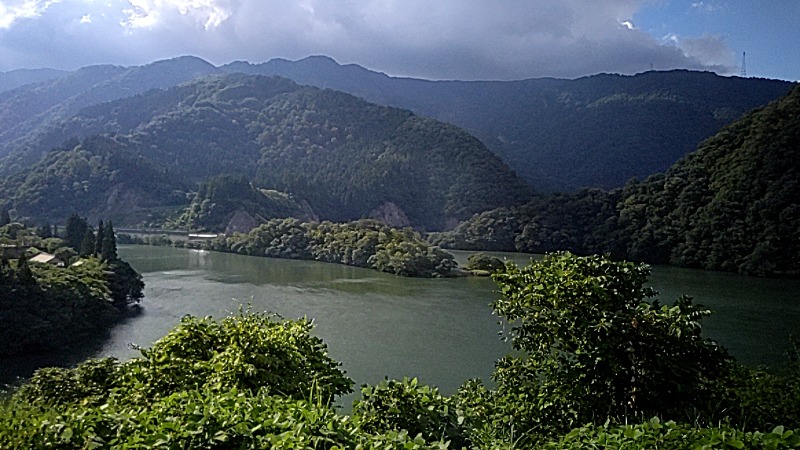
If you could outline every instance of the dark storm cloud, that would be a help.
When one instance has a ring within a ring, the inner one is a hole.
[[[635,28],[631,21],[642,2],[637,0],[516,0],[494,1],[460,0],[349,0],[110,0],[103,2],[88,0],[0,0],[0,71],[23,66],[69,68],[98,63],[137,64],[190,53],[220,64],[235,60],[263,61],[276,57],[295,59],[314,54],[326,54],[344,63],[353,62],[391,74],[440,79],[513,79],[544,76],[573,77],[601,72],[634,73],[649,69],[688,68],[730,72],[731,53],[724,42],[711,36],[659,39]]]

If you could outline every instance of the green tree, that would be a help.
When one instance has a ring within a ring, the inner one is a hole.
[[[54,237],[53,232],[51,226],[49,222],[44,222],[38,227],[36,232],[38,236],[44,239]]]
[[[130,304],[139,302],[143,297],[143,292],[144,284],[142,280],[142,276],[131,267],[127,262],[120,259],[116,259],[107,263],[107,274],[108,286],[114,305],[120,309]]]
[[[74,250],[70,247],[66,246],[68,247],[63,247],[59,248],[55,251],[54,256],[58,259],[63,262],[65,266],[69,265],[72,261],[73,258],[80,254]]]
[[[523,355],[508,356],[498,361],[494,375],[500,397],[505,399],[506,409],[519,423],[518,429],[561,430],[592,421],[613,420],[636,414],[671,415],[694,409],[703,410],[707,408],[713,381],[724,375],[729,357],[716,343],[702,338],[699,321],[711,312],[691,303],[690,297],[680,297],[671,308],[651,300],[657,293],[645,286],[649,272],[648,266],[614,261],[602,256],[578,257],[569,253],[556,253],[522,268],[510,264],[492,276],[499,285],[502,297],[493,303],[496,313],[512,325],[510,335],[515,349]]]
[[[79,254],[83,257],[90,256],[94,254],[95,248],[95,235],[91,227],[87,227],[81,245]]]
[[[102,249],[105,238],[105,225],[101,219],[98,224],[97,230],[97,234],[95,239],[95,243],[94,254],[98,256],[102,254]]]
[[[74,213],[67,219],[65,230],[65,238],[69,246],[73,248],[76,252],[80,252],[81,248],[87,229],[89,226],[85,218],[83,218]]]
[[[14,278],[17,284],[23,286],[36,286],[36,281],[28,263],[27,257],[24,255],[17,260],[17,266],[14,274]]]
[[[118,259],[116,240],[112,222],[109,220],[106,225],[103,235],[102,248],[100,255],[102,261],[114,261]]]

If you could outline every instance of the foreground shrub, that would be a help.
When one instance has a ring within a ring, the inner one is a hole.
[[[422,438],[410,436],[405,432],[392,432],[374,435],[362,432],[348,417],[339,415],[320,402],[292,399],[288,397],[271,395],[264,389],[251,393],[234,389],[227,391],[202,389],[180,391],[145,405],[133,405],[120,396],[113,396],[103,405],[90,407],[75,405],[62,409],[45,408],[15,401],[5,406],[5,413],[0,421],[0,448],[17,449],[42,449],[46,448],[77,449],[109,448],[114,449],[277,449],[316,448],[397,448],[412,449],[445,448],[441,443],[426,444]]]
[[[710,400],[712,382],[724,375],[729,357],[717,344],[701,337],[700,320],[711,312],[691,303],[691,298],[681,297],[671,306],[663,306],[651,299],[656,293],[645,285],[649,271],[647,266],[615,261],[600,256],[578,257],[569,253],[556,253],[522,268],[509,263],[505,269],[493,275],[503,296],[492,304],[496,312],[511,324],[510,336],[514,346],[522,355],[505,357],[498,362],[493,376],[499,385],[495,396],[503,414],[511,415],[518,429],[549,433],[567,430],[577,425],[645,414],[671,417],[696,409],[704,409]]]
[[[307,320],[284,320],[272,315],[256,313],[239,314],[218,322],[209,318],[199,319],[189,316],[150,348],[141,350],[142,356],[123,363],[110,359],[91,361],[72,369],[44,369],[36,372],[30,381],[16,395],[27,402],[44,402],[54,405],[85,402],[98,403],[115,394],[129,403],[144,404],[180,391],[206,389],[225,391],[236,389],[252,392],[261,390],[295,399],[307,399],[312,396],[330,404],[336,396],[352,392],[352,382],[339,368],[340,364],[328,357],[326,345],[317,337],[311,336],[312,323]]]
[[[385,381],[376,386],[366,386],[361,389],[362,400],[354,402],[353,415],[359,422],[363,430],[369,433],[383,433],[404,430],[413,436],[418,434],[428,441],[449,441],[451,448],[459,448],[470,445],[465,432],[461,425],[465,417],[457,410],[452,399],[440,395],[437,389],[419,384],[416,378],[412,379],[405,378],[401,381],[393,380]]]
[[[668,449],[672,450],[717,449],[796,449],[800,444],[800,430],[786,430],[782,427],[776,427],[770,432],[746,432],[727,427],[695,427],[668,422],[664,423],[655,418],[647,422],[635,425],[615,426],[604,425],[600,426],[587,426],[574,429],[556,441],[545,444],[540,448],[547,450],[574,450],[591,448],[635,450]]]

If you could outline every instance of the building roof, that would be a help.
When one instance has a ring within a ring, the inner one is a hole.
[[[51,263],[55,262],[56,258],[55,255],[50,254],[45,252],[42,252],[33,257],[29,259],[30,262],[45,263]]]

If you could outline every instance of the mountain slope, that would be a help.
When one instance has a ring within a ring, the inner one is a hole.
[[[201,59],[193,57],[182,57],[141,66],[127,68],[116,66],[92,66],[80,69],[54,79],[26,85],[0,93],[0,157],[30,146],[30,136],[38,134],[41,128],[61,121],[85,107],[135,95],[153,89],[164,89],[209,74],[217,73],[218,69]],[[29,152],[26,158],[14,160],[23,167],[37,161],[42,153]],[[13,172],[12,164],[3,164],[0,168],[5,173]]]
[[[277,59],[261,64],[237,62],[217,68],[198,58],[182,57],[138,67],[93,66],[44,81],[0,92],[0,158],[14,152],[14,160],[0,163],[0,173],[9,174],[36,161],[43,154],[32,151],[35,144],[30,138],[45,127],[52,127],[82,108],[142,93],[150,89],[165,89],[204,75],[232,72],[287,77],[298,83],[348,92],[378,104],[409,109],[418,114],[457,125],[472,133],[528,182],[543,191],[570,191],[583,187],[613,188],[622,186],[631,176],[641,179],[664,170],[732,120],[787,93],[792,84],[782,81],[718,76],[710,73],[682,71],[650,72],[633,76],[599,75],[572,80],[538,79],[504,82],[432,81],[408,78],[395,78],[354,65],[340,65],[328,57],[311,57],[295,62]]]
[[[253,181],[256,187],[290,193],[300,201],[305,200],[321,218],[342,221],[374,216],[376,210],[389,208],[408,218],[408,224],[427,229],[440,229],[488,208],[523,203],[529,193],[529,187],[476,139],[456,127],[418,116],[408,111],[371,104],[348,94],[298,85],[286,79],[239,75],[211,76],[167,90],[155,90],[129,98],[87,107],[68,119],[48,127],[45,132],[30,141],[34,153],[73,136],[80,138],[106,133],[125,146],[128,152],[166,171],[177,181],[194,184],[220,174],[237,173]]]
[[[13,176],[3,179],[0,185],[0,197],[13,202],[17,220],[39,222],[62,223],[72,214],[76,212],[94,221],[101,219],[111,219],[118,224],[136,224],[163,221],[164,217],[184,203],[186,187],[164,170],[130,152],[128,148],[108,138],[92,138],[74,146],[69,145],[51,151],[36,164]]]
[[[538,79],[504,82],[431,81],[407,78],[394,78],[353,65],[341,66],[327,57],[311,57],[295,62],[276,60],[256,65],[237,61],[221,68],[228,71],[289,77],[299,83],[349,92],[375,103],[400,107],[462,127],[476,136],[530,183],[542,190],[574,190],[581,187],[619,188],[631,177],[642,178],[664,170],[732,120],[785,94],[793,84],[784,81],[721,77],[714,74],[688,71],[649,72],[633,76],[603,74],[574,80]]]
[[[522,207],[487,211],[460,224],[451,232],[431,236],[432,242],[448,247],[542,252],[569,250],[579,253],[610,253],[619,258],[757,275],[799,277],[800,273],[800,122],[800,87],[796,87],[787,96],[732,123],[675,164],[664,174],[655,175],[642,182],[631,180],[624,188],[611,191],[587,190],[572,194],[541,195]]]
[[[668,262],[691,267],[737,271],[754,274],[800,276],[800,86],[784,98],[748,115],[728,126],[670,169],[663,177],[656,177],[643,183],[627,186],[623,193],[625,198],[620,210],[620,224],[623,235],[630,236],[630,243],[649,243],[640,246],[657,255],[668,255]]]
[[[0,92],[10,90],[23,85],[56,79],[67,74],[67,72],[53,69],[19,69],[6,72],[0,72]]]

